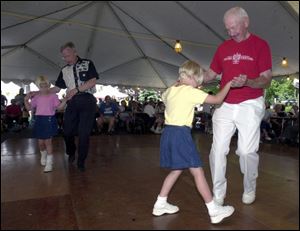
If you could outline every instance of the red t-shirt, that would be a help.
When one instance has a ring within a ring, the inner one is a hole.
[[[6,114],[11,117],[17,117],[22,115],[21,107],[20,106],[15,104],[12,104],[6,107]]]
[[[229,81],[233,79],[233,77],[237,77],[241,74],[247,75],[247,78],[252,79],[258,78],[262,72],[272,68],[272,61],[270,48],[267,42],[255,35],[251,34],[246,40],[245,40],[238,43],[232,39],[226,41],[219,46],[215,54],[212,62],[210,66],[211,70],[218,74],[222,74],[221,83],[221,89]],[[263,88],[251,88],[246,86],[239,88],[231,88],[228,94],[225,99],[225,102],[235,104],[245,101],[245,100],[254,99],[263,95]]]

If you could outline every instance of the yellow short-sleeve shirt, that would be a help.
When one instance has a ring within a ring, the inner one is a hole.
[[[165,105],[165,124],[168,125],[187,126],[192,127],[192,125],[194,114],[194,107],[198,104],[203,104],[208,94],[202,90],[191,87],[193,86],[184,85],[179,86],[173,86],[167,89],[162,95],[162,99]]]

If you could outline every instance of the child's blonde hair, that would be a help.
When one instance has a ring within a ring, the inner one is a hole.
[[[199,64],[193,61],[189,60],[188,60],[181,65],[179,69],[179,79],[191,78],[194,77],[199,86],[200,85],[202,84],[203,80],[204,71]]]
[[[35,83],[38,88],[40,88],[40,84],[45,83],[49,84],[47,85],[50,86],[50,83],[48,79],[46,78],[48,77],[42,76],[38,76],[36,79]]]

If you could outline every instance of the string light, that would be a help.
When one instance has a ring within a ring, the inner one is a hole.
[[[180,53],[182,51],[182,47],[180,41],[181,40],[176,40],[176,43],[174,48],[176,52],[176,53]]]
[[[284,67],[288,66],[288,62],[286,57],[283,57],[281,64],[283,67]]]

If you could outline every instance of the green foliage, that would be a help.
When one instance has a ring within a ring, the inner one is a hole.
[[[284,100],[291,100],[296,98],[296,90],[294,86],[293,85],[293,80],[291,79],[287,79],[275,80],[273,79],[269,88],[266,89],[266,101],[270,102],[271,104],[275,102],[275,97],[277,102],[280,102]],[[147,100],[153,99],[154,101],[161,100],[160,95],[158,92],[152,89],[150,90],[144,89],[144,90],[140,92],[138,97],[139,101],[144,102],[146,97]],[[214,85],[212,86],[205,86],[205,87],[201,89],[206,92],[212,91],[214,95],[218,93],[219,91],[219,85]]]
[[[290,112],[292,108],[292,105],[289,105],[285,106],[285,112]]]
[[[150,90],[144,89],[144,90],[140,92],[138,96],[138,100],[141,102],[144,102],[147,98],[147,101],[151,100],[156,101],[161,100],[161,98],[158,92],[152,89]]]
[[[294,81],[292,80],[283,79],[281,80],[272,80],[270,87],[266,89],[266,100],[271,103],[272,103],[275,101],[275,97],[279,102],[285,100],[295,99],[295,88],[292,83]]]
[[[212,95],[216,95],[218,93],[219,89],[219,85],[215,86],[208,86],[203,88],[202,90],[207,93],[210,91],[214,94]]]

